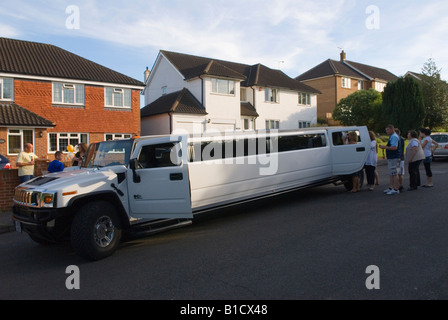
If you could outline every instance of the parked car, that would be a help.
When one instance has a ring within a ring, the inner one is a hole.
[[[9,159],[0,154],[0,170],[3,169],[10,169],[11,167]]]
[[[442,132],[438,132],[440,133],[433,133],[431,134],[431,138],[439,144],[438,147],[435,148],[433,152],[433,159],[442,158],[448,158],[448,133]]]

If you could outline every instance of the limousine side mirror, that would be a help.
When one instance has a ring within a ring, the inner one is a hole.
[[[134,159],[130,159],[129,164],[129,166],[133,173],[133,182],[136,183],[140,183],[141,180],[139,175],[137,174],[136,169],[137,165],[137,161],[134,157]]]

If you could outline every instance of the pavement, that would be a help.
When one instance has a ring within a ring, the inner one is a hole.
[[[12,211],[0,211],[0,234],[10,232],[15,230],[14,227],[13,221],[11,217],[12,217]]]

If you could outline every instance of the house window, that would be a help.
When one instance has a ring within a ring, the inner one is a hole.
[[[115,88],[110,87],[106,87],[105,90],[105,107],[110,107],[131,108],[132,106],[131,89]]]
[[[351,87],[351,82],[350,80],[352,79],[344,77],[342,79],[342,88],[346,88],[350,89]]]
[[[310,93],[305,93],[299,92],[298,95],[298,103],[302,105],[311,105]]]
[[[49,133],[49,152],[54,152],[59,150],[62,151],[67,151],[67,146],[70,145],[75,146],[80,143],[84,143],[88,144],[88,134],[84,133]]]
[[[34,131],[29,129],[8,129],[8,155],[16,155],[20,153],[20,152],[24,150],[24,146],[26,143],[30,143],[34,145]]]
[[[130,139],[132,136],[132,134],[126,134],[112,133],[108,133],[110,134],[105,134],[105,141],[114,140],[126,139]]]
[[[311,122],[309,121],[303,121],[299,120],[298,123],[298,127],[299,129],[304,128],[312,127],[311,126]]]
[[[265,121],[266,125],[266,129],[279,129],[279,125],[280,121],[278,120],[267,120]]]
[[[243,130],[254,130],[254,119],[252,118],[243,118]]]
[[[278,103],[278,89],[265,88],[265,101],[268,102],[273,102]]]
[[[161,89],[162,93],[162,96],[167,94],[167,86],[163,86]]]
[[[247,99],[247,93],[246,88],[240,88],[240,101],[243,102],[249,101]]]
[[[385,87],[388,84],[381,82],[375,82],[375,90],[379,92],[383,92]]]
[[[53,103],[63,104],[67,104],[84,105],[84,100],[85,102],[84,95],[85,97],[84,90],[84,85],[80,84],[61,83],[53,82]]]
[[[234,95],[235,93],[235,85],[234,81],[230,80],[219,79],[213,78],[212,81],[212,93],[225,94],[230,95]]]
[[[11,78],[0,78],[0,100],[14,100],[14,80]]]
[[[360,80],[358,80],[358,90],[364,90],[364,81]]]

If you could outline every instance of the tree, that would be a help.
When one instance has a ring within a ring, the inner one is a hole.
[[[422,127],[425,117],[425,109],[421,86],[414,78],[411,77],[401,78],[393,82],[389,82],[385,88],[383,94],[383,103],[382,108],[383,122],[392,124],[401,130],[402,134],[405,135],[410,129],[418,130]]]
[[[426,112],[426,117],[423,125],[431,129],[444,126],[448,123],[448,86],[446,82],[440,79],[440,69],[438,69],[433,59],[429,59],[424,65],[422,69],[422,75],[421,80],[422,90]]]
[[[333,113],[333,118],[338,121],[347,126],[356,125],[366,125],[370,130],[374,130],[375,125],[378,121],[377,115],[379,115],[382,102],[382,95],[373,89],[368,90],[363,90],[357,91],[347,97],[340,100]]]

